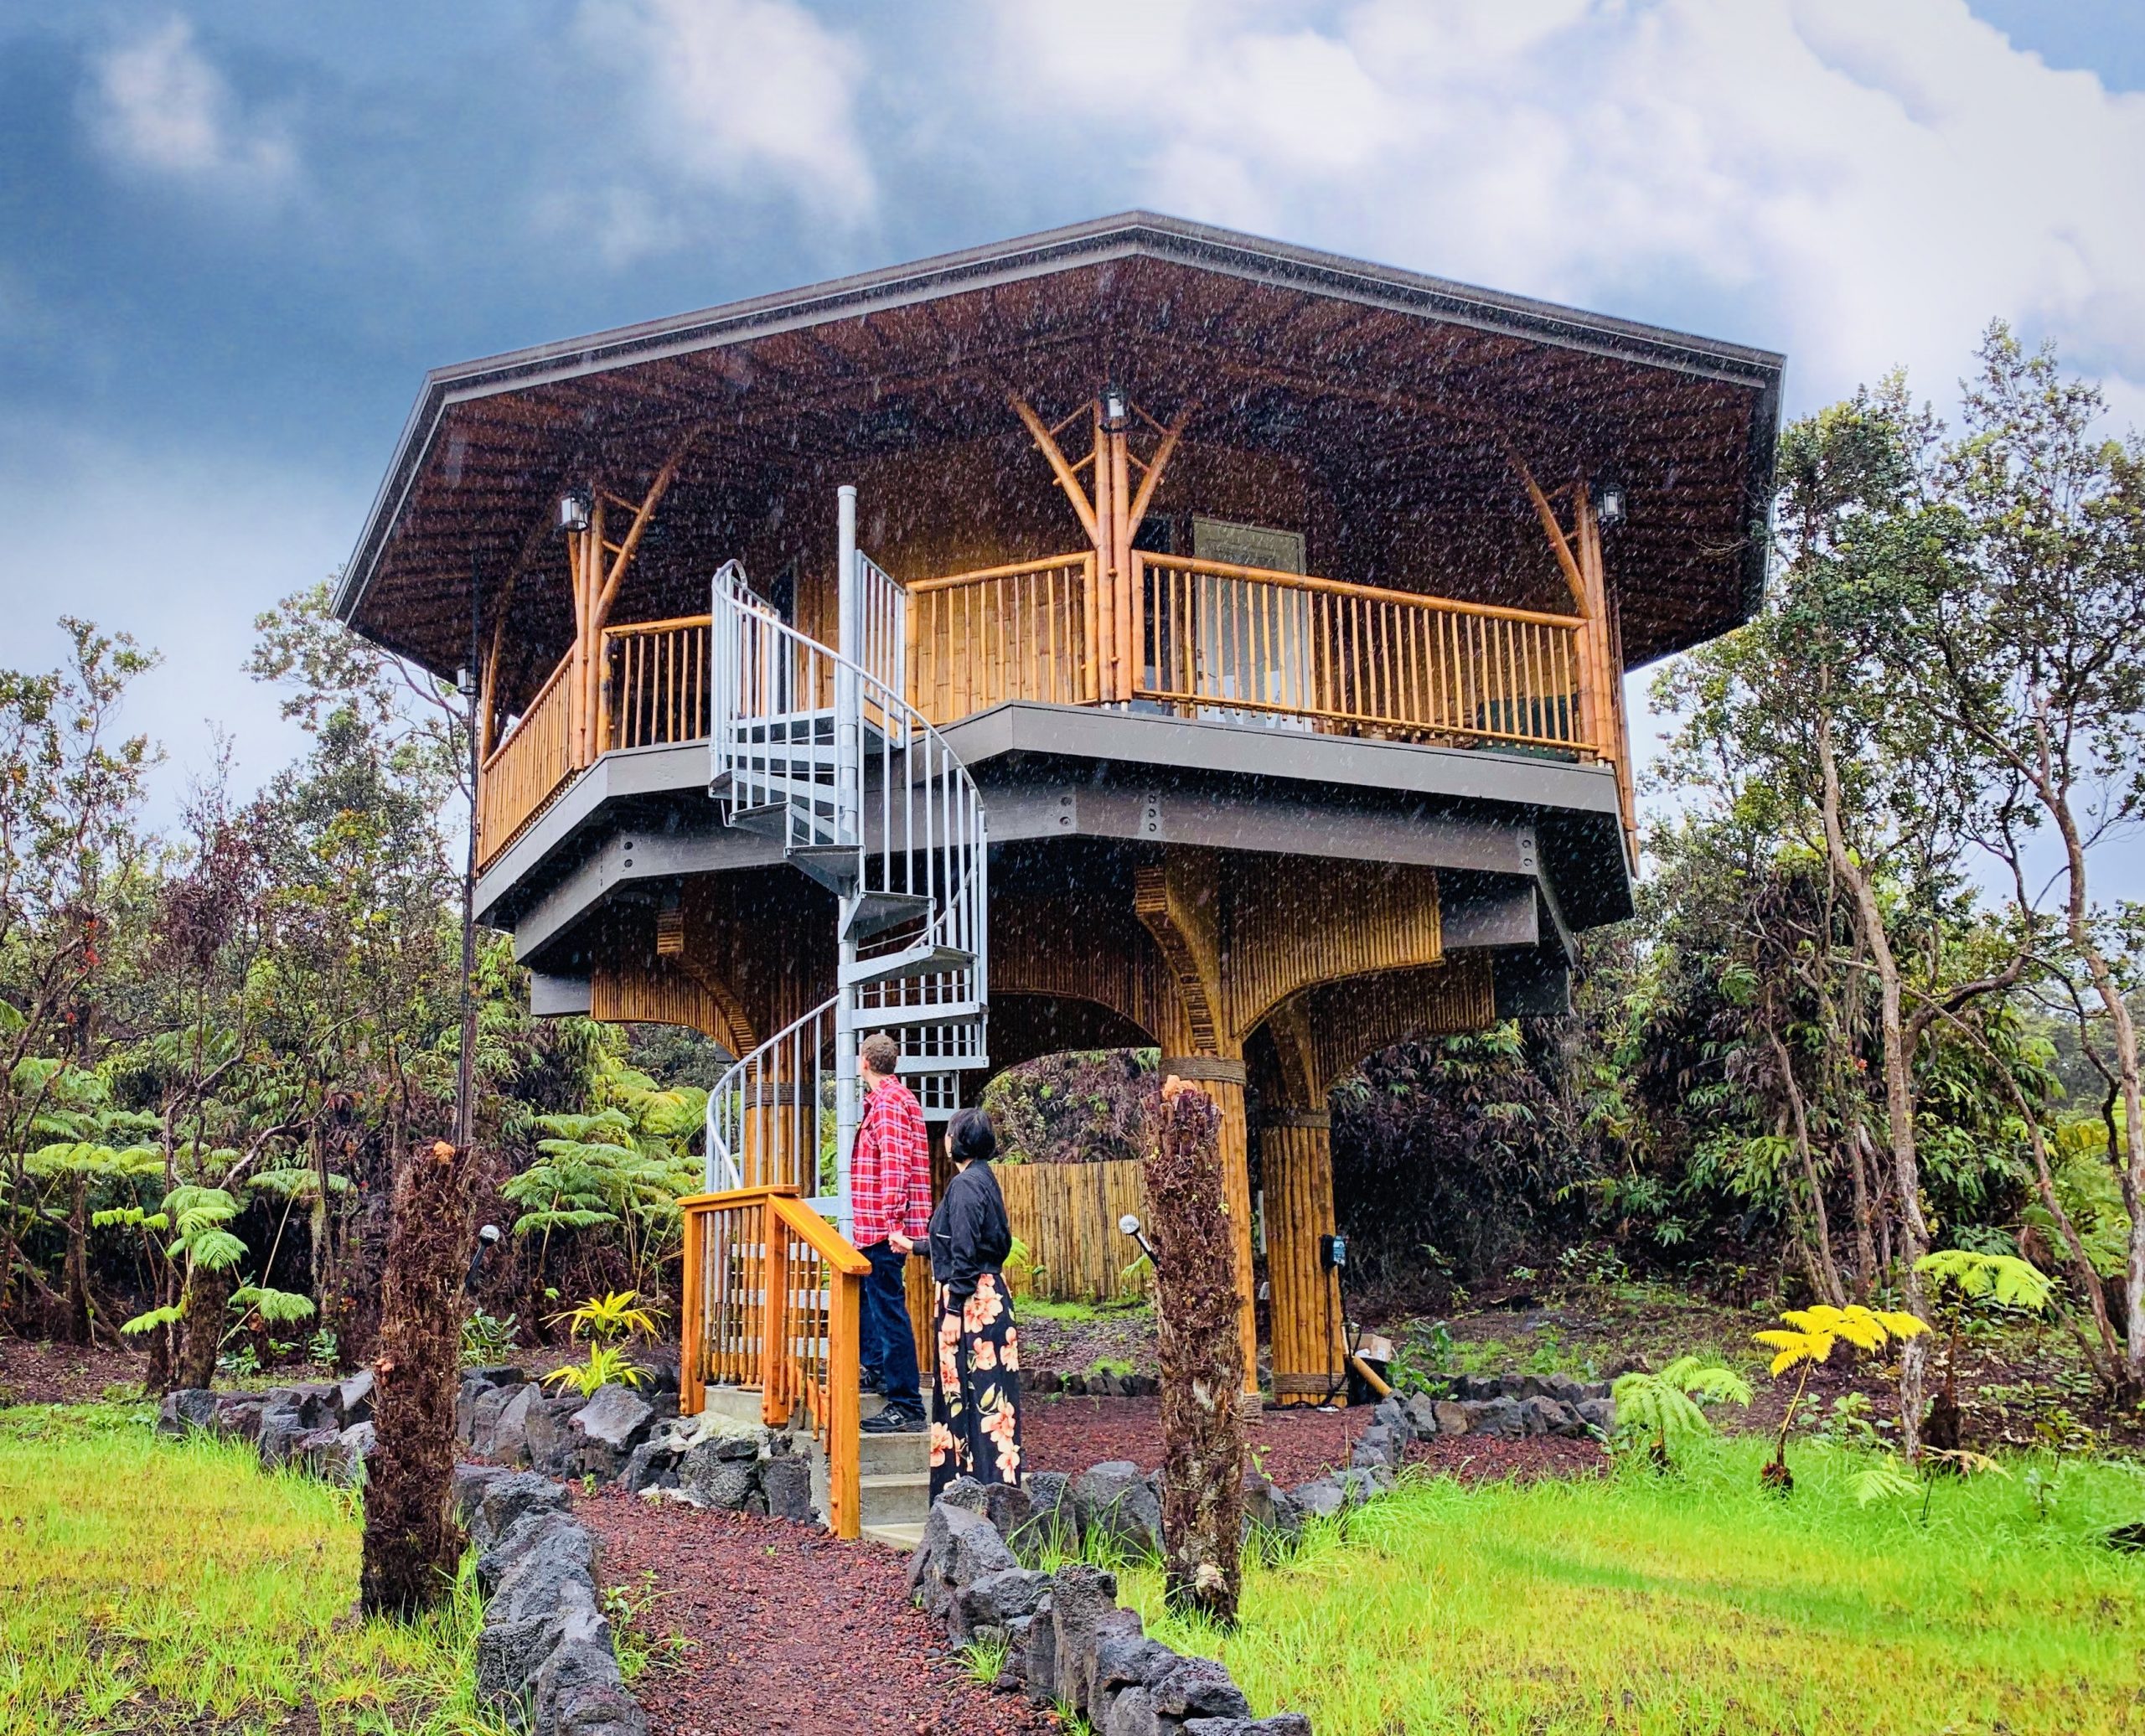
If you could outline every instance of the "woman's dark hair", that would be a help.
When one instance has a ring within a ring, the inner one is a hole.
[[[970,1108],[960,1110],[951,1119],[947,1134],[949,1151],[955,1162],[991,1161],[998,1147],[995,1134],[989,1114],[980,1108]]]

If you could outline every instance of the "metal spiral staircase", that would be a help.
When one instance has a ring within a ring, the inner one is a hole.
[[[958,1105],[958,1073],[987,1066],[987,840],[978,788],[941,736],[902,697],[906,596],[855,545],[855,489],[840,489],[839,649],[830,648],[785,623],[751,593],[735,561],[716,575],[711,607],[711,795],[726,803],[727,822],[778,840],[788,860],[835,894],[838,964],[833,995],[735,1062],[711,1092],[707,1109],[706,1184],[711,1190],[788,1185],[850,1233],[849,1155],[860,1112],[855,1047],[861,1034],[884,1028],[902,1045],[901,1068],[930,1119],[945,1120]]]

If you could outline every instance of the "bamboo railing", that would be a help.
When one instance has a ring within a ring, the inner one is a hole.
[[[1135,559],[1135,633],[1141,655],[1133,695],[1190,710],[1299,718],[1326,729],[1410,739],[1553,748],[1591,757],[1603,751],[1583,725],[1585,622],[1578,617],[1462,602],[1212,561],[1140,553]]]
[[[602,702],[603,716],[598,737],[606,751],[703,741],[709,736],[709,617],[701,616],[607,628],[603,635]]]
[[[1095,557],[1090,553],[1057,556],[912,583],[908,587],[908,689],[909,702],[932,723],[945,725],[1012,699],[1078,705],[1096,700]]]
[[[703,1409],[710,1385],[758,1389],[763,1420],[770,1428],[788,1425],[801,1403],[828,1459],[830,1527],[843,1538],[860,1535],[859,1387],[861,1287],[871,1263],[789,1188],[761,1187],[689,1196],[680,1201],[685,1224],[680,1411],[690,1417]]]
[[[1119,667],[1117,698],[1166,706],[1186,716],[1261,717],[1277,725],[1416,741],[1516,747],[1615,762],[1629,829],[1631,804],[1610,630],[1581,617],[1444,599],[1241,566],[1142,552],[1135,555],[1130,614],[1136,654]],[[949,724],[1009,700],[1085,705],[1107,701],[1097,648],[1097,562],[1093,552],[1045,558],[897,586],[873,568],[860,624],[877,672],[933,725]],[[597,741],[602,751],[706,740],[710,728],[709,617],[696,616],[605,629]],[[478,859],[487,865],[541,812],[575,773],[567,657],[481,769]],[[769,691],[740,696],[767,710],[831,703],[816,672],[785,666],[752,673]]]
[[[575,660],[569,655],[551,674],[516,723],[483,763],[478,772],[478,855],[480,863],[488,864],[544,810],[577,771],[573,749],[570,674]]]

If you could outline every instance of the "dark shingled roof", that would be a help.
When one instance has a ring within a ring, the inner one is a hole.
[[[551,492],[591,450],[646,474],[657,439],[717,404],[771,451],[776,413],[793,451],[801,428],[835,457],[888,380],[940,393],[953,415],[985,400],[1000,359],[1088,379],[1098,358],[1174,358],[1177,380],[1201,379],[1209,359],[1283,380],[1299,392],[1352,394],[1357,416],[1399,391],[1424,419],[1486,403],[1546,451],[1619,470],[1634,492],[1675,504],[1652,527],[1635,521],[1611,565],[1628,657],[1634,664],[1710,637],[1748,616],[1760,592],[1783,359],[1779,355],[1165,217],[1137,212],[439,369],[428,374],[333,601],[338,614],[380,641],[444,672],[467,645],[473,571],[489,591],[537,556]]]

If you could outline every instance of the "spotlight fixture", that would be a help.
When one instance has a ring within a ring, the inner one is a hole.
[[[592,522],[592,500],[586,489],[571,489],[561,495],[558,504],[558,528],[564,534],[576,534],[585,532]]]

